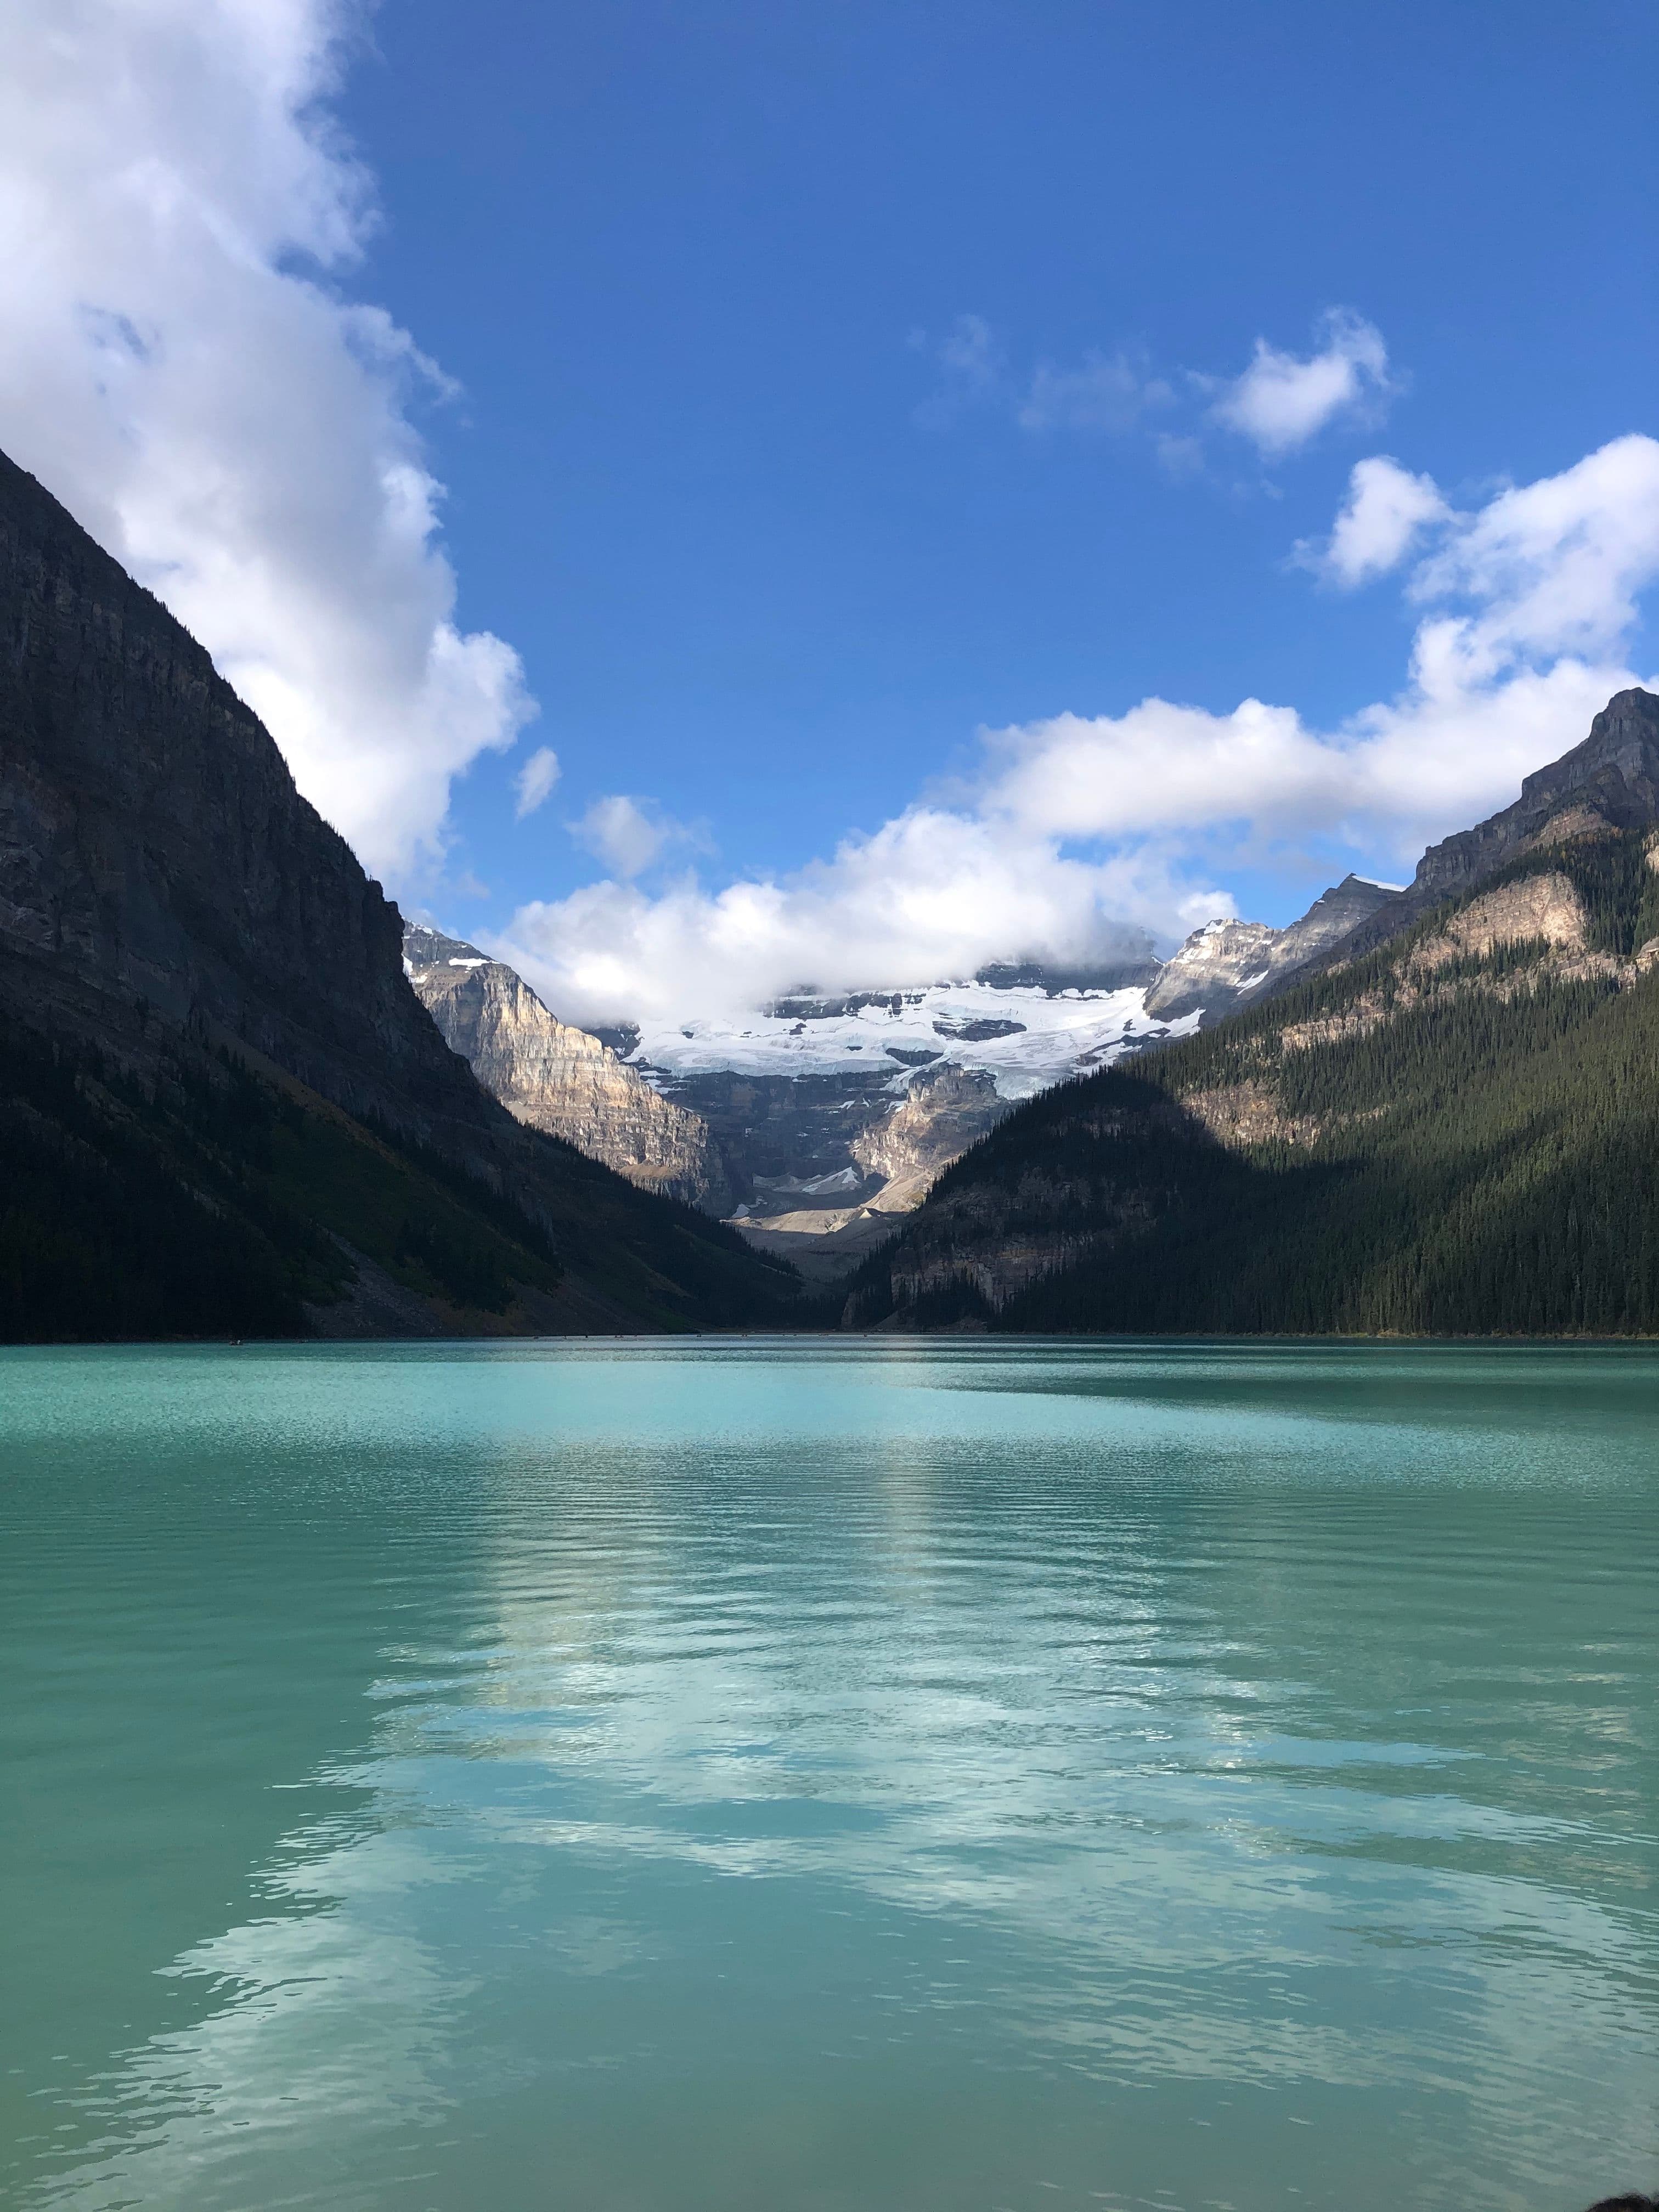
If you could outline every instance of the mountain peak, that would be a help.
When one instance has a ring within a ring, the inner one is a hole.
[[[452,964],[472,966],[491,963],[491,957],[470,942],[455,939],[428,925],[405,921],[404,927],[404,957],[406,968],[414,969]]]
[[[1593,720],[1589,736],[1555,762],[1524,778],[1519,807],[1554,804],[1588,784],[1602,782],[1612,770],[1645,811],[1644,819],[1659,813],[1659,696],[1637,686],[1615,694]]]
[[[1565,834],[1583,835],[1636,828],[1659,820],[1659,696],[1634,686],[1613,696],[1592,722],[1589,736],[1556,760],[1525,777],[1519,799],[1478,824],[1427,848],[1406,891],[1369,925],[1362,924],[1344,947],[1345,953],[1368,951],[1446,897],[1463,895],[1486,877],[1548,838],[1555,820],[1571,808],[1572,819],[1561,826]]]

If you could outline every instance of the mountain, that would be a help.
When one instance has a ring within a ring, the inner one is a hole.
[[[721,1214],[733,1203],[723,1161],[702,1119],[664,1098],[599,1039],[557,1020],[516,971],[471,945],[411,921],[404,929],[404,963],[414,990],[450,1048],[469,1063],[482,1085],[521,1122],[564,1139],[586,1156],[604,1162],[635,1184]]]
[[[1650,1333],[1659,1328],[1659,697],[1633,690],[1613,698],[1584,744],[1528,781],[1516,805],[1426,854],[1413,886],[1338,937],[1274,993],[1145,1057],[1058,1087],[1018,1109],[940,1176],[927,1202],[851,1281],[848,1325],[1206,1332]]]
[[[1594,720],[1589,737],[1559,760],[1524,779],[1520,799],[1480,824],[1429,848],[1402,894],[1354,929],[1345,948],[1350,954],[1364,951],[1406,929],[1434,904],[1466,893],[1506,863],[1525,854],[1539,844],[1643,827],[1659,818],[1659,714],[1651,694],[1634,689],[1616,695]]]
[[[769,1318],[790,1310],[792,1282],[705,1216],[641,1192],[558,1140],[520,1127],[443,1042],[403,973],[401,917],[338,836],[298,794],[275,744],[188,635],[33,478],[0,455],[0,1337],[332,1334],[674,1327]]]
[[[1302,918],[1285,928],[1227,920],[1212,921],[1191,934],[1158,975],[1146,995],[1145,1011],[1152,1018],[1172,1022],[1194,1014],[1208,1024],[1279,988],[1374,917],[1393,911],[1400,899],[1398,887],[1382,885],[1351,874],[1341,884],[1326,890]]]
[[[765,1182],[758,1208],[744,1206],[737,1217],[745,1237],[756,1248],[788,1259],[810,1282],[833,1283],[892,1232],[896,1218],[922,1201],[937,1175],[985,1133],[1009,1110],[989,1073],[945,1061],[903,1078],[897,1098],[884,1095],[848,1139],[844,1129],[835,1132],[834,1141],[850,1149],[851,1164],[808,1178],[777,1177]]]
[[[605,1031],[623,1064],[706,1123],[728,1168],[743,1233],[759,1249],[787,1255],[814,1278],[839,1275],[891,1231],[894,1216],[920,1203],[932,1178],[1024,1101],[1059,1083],[1165,1044],[1264,994],[1397,898],[1396,890],[1350,876],[1288,928],[1218,921],[1194,933],[1167,963],[1146,954],[1109,966],[1062,969],[1031,963],[995,964],[963,981],[828,994],[801,991],[736,1018],[690,1018]]]

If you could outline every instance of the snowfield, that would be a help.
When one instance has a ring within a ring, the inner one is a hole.
[[[1103,991],[1069,988],[1051,997],[1044,989],[969,981],[872,994],[853,1010],[814,1014],[758,1012],[730,1021],[704,1020],[645,1024],[628,1060],[643,1074],[677,1077],[722,1071],[750,1075],[795,1077],[860,1072],[884,1060],[891,1072],[888,1087],[899,1096],[918,1066],[949,1064],[991,1074],[1001,1098],[1023,1100],[1071,1076],[1108,1065],[1152,1042],[1191,1033],[1200,1024],[1197,1012],[1168,1021],[1147,1017],[1144,986]]]

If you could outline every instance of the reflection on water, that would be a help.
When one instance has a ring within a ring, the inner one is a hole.
[[[1606,2189],[1659,2181],[1659,1699],[1652,1599],[1659,1559],[1659,1361],[1644,1352],[747,1344],[11,1353],[0,1357],[4,1486],[7,1827],[5,2200],[32,2208],[595,2208],[597,2212],[834,2212],[1079,2204],[1577,2207]]]

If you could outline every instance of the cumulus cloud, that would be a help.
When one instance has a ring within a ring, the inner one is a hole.
[[[1318,333],[1324,343],[1308,359],[1274,349],[1265,338],[1258,338],[1250,366],[1216,398],[1212,411],[1216,420],[1252,441],[1265,458],[1277,460],[1306,444],[1330,422],[1344,415],[1373,420],[1390,393],[1387,350],[1381,334],[1370,322],[1348,310],[1334,308],[1322,319]]]
[[[626,882],[648,871],[672,847],[702,843],[698,832],[671,817],[653,803],[620,793],[599,797],[579,821],[571,825],[573,836]]]
[[[843,988],[957,978],[996,958],[1105,961],[1132,953],[1147,929],[1170,939],[1233,904],[1215,885],[1243,864],[1305,884],[1310,872],[1411,865],[1425,845],[1509,802],[1524,775],[1577,743],[1611,692],[1640,680],[1622,660],[1644,587],[1659,575],[1659,441],[1637,435],[1616,441],[1556,476],[1498,492],[1473,514],[1434,513],[1435,541],[1405,576],[1407,599],[1422,611],[1401,690],[1328,731],[1311,726],[1293,707],[1247,700],[1226,714],[1152,697],[1117,716],[1064,714],[985,734],[979,774],[949,800],[925,800],[790,879],[739,882],[710,891],[689,874],[655,894],[614,879],[522,908],[490,945],[531,976],[557,1011],[580,1020],[736,1010],[804,983]]]
[[[516,797],[515,817],[521,821],[538,810],[551,793],[561,776],[561,764],[554,749],[544,745],[533,752],[520,769],[514,781]]]
[[[1638,617],[1638,596],[1659,570],[1659,441],[1633,434],[1612,441],[1559,475],[1504,490],[1450,533],[1412,580],[1413,598],[1426,603],[1462,597],[1477,604],[1478,614],[1431,622],[1419,637],[1419,658],[1438,685],[1484,684],[1515,657],[1605,654],[1629,631]]]
[[[1114,917],[1122,910],[1167,899],[1170,889],[1135,857],[1101,865],[1057,854],[1049,841],[961,811],[919,805],[870,836],[849,836],[830,860],[811,866],[789,882],[738,882],[710,895],[690,875],[652,896],[630,882],[601,882],[559,902],[525,906],[490,945],[547,990],[556,1010],[585,1018],[714,1011],[757,1003],[793,988],[969,975],[990,957],[1064,945],[1081,958],[1113,958],[1145,953],[1145,932]]]
[[[1352,588],[1396,567],[1425,528],[1451,517],[1451,511],[1431,477],[1413,475],[1388,456],[1363,459],[1352,471],[1348,495],[1328,540],[1320,546],[1306,540],[1297,548],[1299,560],[1343,587]]]
[[[436,539],[441,495],[410,412],[417,394],[443,392],[445,380],[384,311],[345,299],[336,286],[360,254],[374,216],[366,175],[331,132],[324,103],[337,82],[340,38],[356,19],[330,0],[14,0],[0,83],[0,441],[186,623],[276,736],[301,788],[380,872],[406,877],[439,851],[452,778],[482,752],[507,746],[532,712],[517,654],[498,638],[457,625],[455,576]]]

